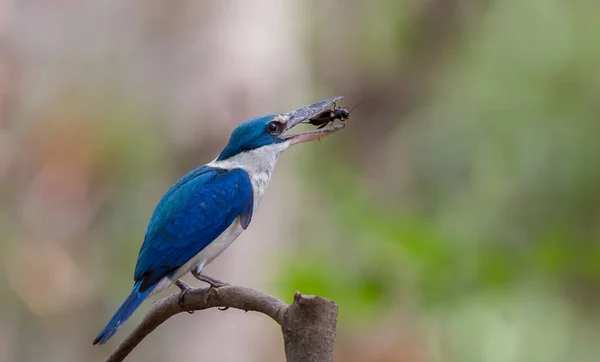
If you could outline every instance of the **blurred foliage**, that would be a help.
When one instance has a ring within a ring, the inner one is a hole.
[[[387,160],[404,165],[377,163],[377,176],[399,181],[387,188],[367,177],[356,177],[356,145],[366,134],[357,134],[352,142],[330,141],[312,153],[305,192],[318,194],[322,209],[305,216],[304,223],[316,225],[302,232],[292,258],[282,262],[281,286],[328,297],[339,302],[341,323],[367,323],[397,307],[419,305],[425,315],[437,316],[445,346],[439,359],[466,361],[537,361],[598,360],[600,350],[585,335],[597,335],[600,329],[585,320],[599,316],[600,287],[600,172],[598,135],[600,131],[600,74],[591,70],[600,62],[600,47],[595,35],[600,34],[600,6],[597,2],[525,1],[492,1],[484,13],[468,24],[435,80],[433,95],[405,119],[396,121],[392,131],[372,143],[370,162]],[[365,110],[349,122],[347,132],[351,132],[354,122],[376,123],[377,108]],[[503,308],[512,318],[506,321],[492,315]],[[565,331],[583,329],[578,341]],[[389,32],[402,31],[403,26],[387,26]],[[331,236],[328,228],[340,231]],[[409,179],[405,188],[399,180]]]
[[[340,305],[336,358],[340,361],[448,361],[473,362],[600,361],[596,335],[600,334],[600,144],[596,139],[600,129],[600,41],[600,3],[586,0],[458,0],[426,1],[412,0],[279,2],[272,0],[234,6],[203,2],[110,3],[95,0],[87,4],[28,2],[9,11],[0,21],[0,247],[2,257],[0,287],[0,361],[100,361],[112,346],[97,349],[89,343],[131,287],[131,274],[147,222],[159,198],[171,184],[190,169],[213,158],[235,124],[249,116],[286,110],[299,96],[311,101],[341,94],[352,107],[362,101],[343,132],[290,152],[295,158],[285,172],[289,182],[298,166],[302,175],[298,198],[271,198],[257,215],[252,238],[264,249],[232,249],[217,261],[233,275],[257,282],[271,280],[269,261],[279,264],[278,295],[291,302],[291,289],[332,298]],[[197,319],[178,318],[151,334],[152,342],[137,349],[131,360],[198,359],[198,353],[214,353],[224,360],[272,361],[282,354],[280,341],[263,343],[269,327],[255,327],[250,318],[217,312],[215,322],[207,312]],[[286,216],[299,214],[290,227],[295,240],[268,232],[269,214],[287,230]],[[111,343],[117,343],[142,315],[139,311]],[[278,182],[286,192],[294,191],[292,183]]]

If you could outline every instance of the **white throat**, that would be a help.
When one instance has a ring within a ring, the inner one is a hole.
[[[228,170],[238,168],[245,170],[248,174],[252,184],[254,195],[254,208],[255,210],[263,196],[269,183],[273,170],[282,151],[289,147],[289,142],[283,142],[240,153],[225,160],[220,161],[214,160],[206,166],[216,167]]]

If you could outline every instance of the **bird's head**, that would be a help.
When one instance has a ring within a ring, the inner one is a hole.
[[[246,152],[257,150],[262,150],[268,153],[279,153],[292,145],[321,138],[344,127],[344,124],[335,125],[315,130],[291,134],[288,133],[292,128],[322,112],[331,108],[336,101],[339,101],[343,97],[335,97],[329,99],[323,100],[283,114],[267,115],[255,118],[247,121],[238,126],[233,132],[228,143],[217,159],[217,161],[223,161]]]

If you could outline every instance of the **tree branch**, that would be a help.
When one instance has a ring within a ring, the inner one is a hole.
[[[288,362],[329,362],[333,360],[333,354],[338,307],[336,303],[321,297],[301,295],[299,292],[295,292],[294,301],[292,305],[286,308],[281,324],[284,341],[286,356]]]
[[[105,362],[122,362],[136,346],[149,334],[160,325],[173,316],[180,313],[193,310],[202,310],[217,307],[228,307],[248,311],[254,311],[262,313],[270,317],[281,325],[284,338],[287,362],[328,362],[332,360],[337,314],[337,304],[324,298],[311,296],[304,296],[297,292],[294,297],[294,303],[290,306],[272,296],[250,288],[229,285],[217,288],[191,289],[186,292],[183,302],[183,309],[179,303],[179,294],[175,294],[153,303],[149,311],[142,321],[108,358]]]

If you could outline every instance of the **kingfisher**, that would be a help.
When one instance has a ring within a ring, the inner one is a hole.
[[[288,135],[289,130],[331,108],[341,97],[335,97],[314,103],[286,113],[261,116],[244,122],[234,130],[226,146],[213,161],[186,174],[166,192],[156,207],[147,227],[143,243],[140,249],[134,273],[134,285],[132,291],[92,344],[102,344],[109,340],[142,303],[147,298],[168,288],[174,284],[180,289],[180,305],[185,292],[191,288],[180,279],[189,272],[197,279],[216,287],[227,284],[202,273],[203,268],[220,255],[249,225],[256,209],[267,188],[275,165],[281,153],[292,145],[319,139],[344,127],[343,124]]]

